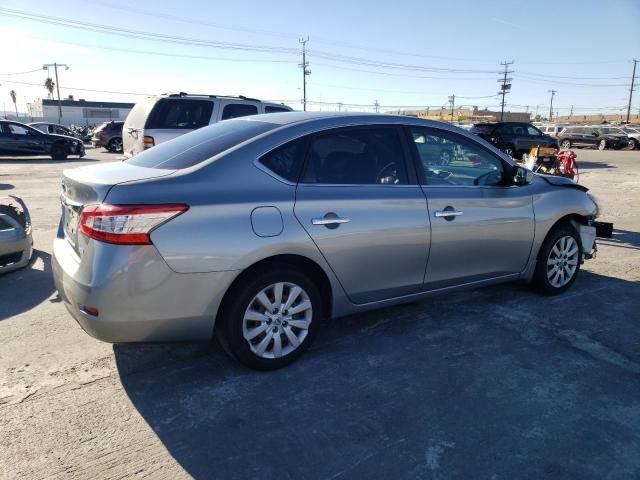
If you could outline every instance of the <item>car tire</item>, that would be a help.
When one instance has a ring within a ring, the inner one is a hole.
[[[638,148],[638,143],[636,139],[632,138],[630,139],[629,140],[629,145],[628,145],[630,150],[634,150]]]
[[[107,147],[108,151],[115,153],[122,153],[123,151],[123,143],[122,138],[118,137],[113,137],[109,142]]]
[[[600,150],[602,151],[607,149],[607,145],[606,140],[603,139],[599,141],[597,145],[598,150]]]
[[[561,142],[561,148],[564,149],[570,149],[571,147],[571,141],[567,139],[566,139]]]
[[[532,288],[540,293],[547,295],[557,295],[569,289],[578,276],[582,259],[582,250],[580,238],[577,231],[569,224],[562,224],[551,231],[547,236],[538,254],[536,266],[531,284]]]
[[[216,334],[220,343],[228,354],[250,368],[258,370],[274,370],[288,365],[304,353],[316,336],[320,322],[323,316],[323,304],[320,292],[313,280],[297,269],[284,265],[276,265],[267,270],[257,271],[254,276],[250,271],[227,295],[217,320]],[[293,295],[292,304],[288,305],[289,295]],[[267,303],[272,306],[271,312],[267,311]]]
[[[69,150],[67,146],[63,144],[58,143],[53,145],[51,149],[50,155],[53,160],[65,160],[69,154]]]

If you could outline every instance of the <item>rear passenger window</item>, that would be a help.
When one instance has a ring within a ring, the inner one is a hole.
[[[271,106],[265,106],[265,113],[272,113],[287,112],[291,111],[288,109],[283,107]]]
[[[330,133],[320,134],[314,137],[309,148],[308,158],[303,179],[303,183],[334,184],[378,184],[395,185],[408,183],[406,168],[402,147],[398,132],[395,128],[373,127],[374,128],[339,129]]]
[[[224,107],[222,115],[221,120],[225,120],[235,118],[257,114],[258,112],[257,106],[248,104],[229,104]]]
[[[213,107],[213,102],[208,100],[193,100],[168,98],[159,100],[151,112],[145,126],[148,129],[197,129],[209,124]]]
[[[301,139],[278,148],[262,157],[259,161],[263,165],[268,169],[285,180],[292,182],[297,182],[299,177],[305,154],[308,143],[307,139]]]

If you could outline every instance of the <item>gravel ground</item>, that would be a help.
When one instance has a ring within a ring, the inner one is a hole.
[[[51,245],[59,219],[58,189],[62,168],[116,159],[114,155],[89,149],[87,159],[66,161],[0,159],[0,192],[22,196],[30,207],[34,224],[35,258],[30,268],[0,277],[0,478],[154,478],[289,479],[412,478],[447,479],[638,479],[640,475],[640,151],[578,151],[580,182],[592,189],[605,205],[604,219],[615,222],[615,239],[601,242],[598,258],[587,263],[571,291],[554,298],[539,297],[520,284],[486,288],[328,322],[311,350],[298,363],[277,372],[256,374],[229,360],[216,345],[109,345],[86,336],[56,297],[50,273]]]

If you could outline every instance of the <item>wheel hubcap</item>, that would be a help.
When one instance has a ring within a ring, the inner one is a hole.
[[[282,357],[291,353],[301,345],[306,337],[311,323],[313,314],[311,301],[306,291],[296,284],[285,282],[280,282],[268,286],[259,292],[248,305],[243,320],[243,335],[253,353],[262,358],[272,359]]]
[[[549,282],[553,287],[558,288],[562,287],[568,284],[575,275],[578,266],[579,256],[579,250],[578,245],[574,238],[570,236],[564,236],[557,240],[550,252],[547,261],[547,277]]]

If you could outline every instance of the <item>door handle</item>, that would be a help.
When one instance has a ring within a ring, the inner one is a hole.
[[[326,218],[316,218],[312,219],[312,224],[315,225],[335,225],[342,224],[350,222],[350,219],[336,217],[332,217]]]
[[[453,210],[447,210],[435,211],[435,217],[440,217],[444,218],[449,217],[455,217],[463,215],[463,211],[455,210],[451,209]]]

